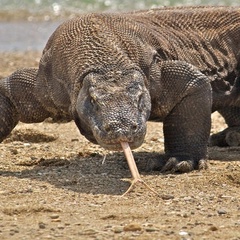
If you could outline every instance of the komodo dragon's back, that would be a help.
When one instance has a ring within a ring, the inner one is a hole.
[[[147,58],[152,50],[156,51],[161,60],[178,60],[187,62],[195,66],[212,81],[216,81],[220,87],[223,86],[226,91],[229,85],[224,80],[232,84],[239,73],[238,65],[239,61],[240,47],[239,37],[240,35],[240,9],[236,7],[179,7],[175,8],[164,8],[133,12],[122,14],[87,14],[71,20],[61,25],[52,36],[49,40],[44,51],[42,60],[44,67],[44,71],[49,70],[53,64],[56,75],[60,75],[65,81],[74,85],[77,81],[68,76],[75,76],[77,72],[83,72],[88,71],[87,66],[96,64],[93,61],[99,61],[107,65],[109,60],[105,57],[112,53],[117,56],[120,52],[122,58],[125,53],[134,62],[143,68],[148,65]],[[73,61],[77,59],[82,62],[77,66],[74,66]],[[62,67],[63,64],[67,64],[67,73]]]
[[[230,8],[222,7],[182,7],[178,8],[172,8],[154,9],[147,11],[137,12],[131,16],[150,29],[151,36],[147,36],[149,42],[156,47],[160,57],[166,60],[180,60],[188,62],[197,67],[200,71],[209,76],[211,80],[215,80],[217,77],[221,79],[229,79],[234,80],[239,70],[235,68],[238,64],[240,51],[240,43],[239,39],[240,33],[240,8],[234,7]]]
[[[218,110],[225,119],[229,127],[224,133],[216,136],[210,143],[217,144],[233,144],[229,139],[229,130],[240,129],[239,81],[240,27],[240,7],[179,7],[177,8],[163,8],[125,13],[97,13],[85,14],[61,24],[52,35],[46,45],[39,66],[38,70],[21,70],[0,83],[0,93],[1,108],[5,117],[1,123],[5,130],[0,133],[2,139],[6,137],[20,119],[39,121],[44,117],[63,116],[74,120],[81,133],[89,140],[106,148],[114,150],[120,150],[120,142],[128,142],[133,149],[142,144],[146,131],[146,121],[150,119],[163,121],[166,155],[160,165],[164,165],[163,170],[186,172],[194,169],[206,167],[207,147],[211,124],[211,111]],[[34,108],[35,116],[42,116],[38,119],[26,116],[29,112],[21,108],[36,104],[42,107]],[[32,89],[31,94],[20,95],[11,90],[16,83],[23,89]],[[30,101],[29,95],[36,100]]]

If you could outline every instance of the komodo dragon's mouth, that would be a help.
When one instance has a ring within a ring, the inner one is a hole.
[[[122,142],[120,141],[118,142],[112,143],[98,142],[100,146],[108,150],[115,151],[122,151],[122,148],[120,143]],[[138,142],[128,142],[129,145],[131,149],[135,149],[141,146],[142,143],[139,144]]]
[[[131,134],[130,132],[128,136],[122,134],[116,133],[107,134],[106,132],[102,132],[101,130],[96,127],[95,126],[93,133],[96,140],[99,145],[104,148],[108,150],[117,151],[122,151],[121,142],[128,142],[129,145],[131,149],[135,149],[141,146],[144,140],[145,135],[145,131],[141,132],[138,134]]]

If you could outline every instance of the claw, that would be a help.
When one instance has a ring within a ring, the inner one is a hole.
[[[177,164],[175,168],[175,172],[179,172],[184,173],[192,171],[194,168],[193,169],[193,165],[192,161],[188,160],[189,161],[182,161]]]
[[[201,159],[198,164],[198,169],[201,170],[206,170],[208,168],[207,161],[203,159]]]
[[[203,159],[198,162],[198,165],[195,165],[195,162],[192,160],[179,161],[176,157],[170,157],[167,161],[163,168],[162,168],[161,172],[166,172],[177,173],[175,172],[182,173],[186,173],[191,171],[195,169],[204,170],[202,169],[207,169],[207,164],[206,160]]]
[[[162,169],[161,172],[166,172],[170,171],[172,172],[175,167],[179,162],[178,161],[175,157],[172,157],[168,159],[168,160]]]

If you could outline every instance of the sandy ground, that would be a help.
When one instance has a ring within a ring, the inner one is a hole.
[[[19,124],[9,137],[0,146],[0,239],[119,239],[230,239],[235,240],[240,239],[240,148],[209,148],[209,169],[202,171],[196,171],[186,174],[161,174],[157,172],[146,172],[148,162],[152,159],[156,159],[163,149],[162,123],[149,123],[146,139],[142,147],[133,152],[138,165],[142,178],[155,190],[159,193],[158,197],[140,185],[136,185],[133,191],[124,197],[120,196],[128,189],[129,183],[121,180],[131,176],[123,153],[107,152],[103,149],[90,143],[81,136],[73,122],[60,124],[45,122],[38,124]],[[0,65],[0,77],[6,76],[18,68],[36,66],[41,53],[27,52],[23,53],[1,54]],[[213,123],[212,132],[216,132],[225,128],[224,120],[217,114],[213,114]],[[103,161],[105,154],[107,158]]]

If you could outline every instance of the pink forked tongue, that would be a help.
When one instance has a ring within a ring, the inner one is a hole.
[[[124,153],[128,163],[129,168],[131,172],[133,179],[131,180],[126,180],[129,181],[131,182],[130,188],[129,186],[128,190],[121,196],[124,196],[131,191],[135,183],[139,182],[146,186],[147,188],[155,194],[157,195],[159,194],[155,191],[142,180],[135,162],[132,152],[128,143],[126,142],[121,142],[121,145],[123,149]]]

